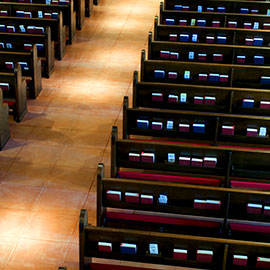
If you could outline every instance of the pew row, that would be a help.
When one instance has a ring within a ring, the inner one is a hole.
[[[251,149],[243,147],[223,146],[212,146],[179,142],[138,139],[126,140],[128,139],[118,139],[117,134],[117,127],[113,127],[111,139],[111,177],[130,178],[149,180],[163,181],[228,187],[235,187],[259,189],[270,189],[269,181],[270,177],[269,168],[270,168],[269,149]]]
[[[57,59],[61,60],[65,54],[66,48],[66,28],[63,24],[62,12],[60,12],[57,19],[36,18],[18,17],[10,17],[0,16],[0,23],[2,28],[0,28],[0,32],[17,32],[19,33],[24,31],[25,32],[33,34],[43,34],[47,26],[54,30],[51,33],[51,38],[55,43],[55,55]]]
[[[270,245],[267,243],[262,243],[234,240],[182,235],[178,234],[142,231],[140,230],[130,230],[118,228],[107,228],[93,227],[88,224],[88,214],[86,210],[81,210],[79,225],[79,242],[80,270],[87,269],[104,269],[138,270],[138,268],[128,267],[122,265],[106,265],[93,262],[95,257],[104,259],[146,263],[208,269],[239,269],[239,264],[238,259],[245,258],[246,265],[251,269],[261,269],[269,266],[269,251]],[[139,269],[145,269],[143,266]]]
[[[153,60],[167,60],[176,61],[195,62],[218,63],[226,64],[249,65],[270,65],[270,58],[268,57],[270,54],[270,48],[268,47],[245,46],[233,45],[207,44],[195,43],[181,42],[159,41],[152,41],[152,32],[149,32],[148,45],[148,59]]]
[[[155,82],[184,84],[201,85],[215,86],[230,87],[245,88],[270,89],[270,66],[260,66],[242,65],[209,63],[187,62],[177,62],[166,60],[145,60],[145,50],[142,50],[141,61],[141,81],[150,82]]]
[[[172,140],[203,143],[214,145],[218,145],[227,144],[231,145],[270,148],[270,141],[269,137],[270,129],[270,117],[249,116],[202,112],[197,112],[181,110],[181,111],[141,108],[129,108],[129,104],[128,97],[124,97],[123,108],[123,138],[127,139],[132,135],[136,135],[152,137],[167,138],[167,140]],[[196,96],[201,102],[201,98],[205,99],[209,104],[213,104],[213,99],[209,97]],[[195,102],[197,100],[195,96]]]
[[[51,39],[51,31],[49,27],[47,27],[44,34],[38,34],[18,33],[14,33],[0,32],[0,50],[9,52],[11,51],[24,52],[28,51],[32,49],[34,44],[38,44],[37,49],[38,57],[41,58],[42,70],[42,76],[49,78],[54,70],[54,43]],[[9,47],[11,44],[12,48]]]
[[[3,102],[3,96],[1,88],[0,91],[0,150],[2,150],[10,137],[9,127],[8,122],[8,104],[4,103]]]
[[[9,108],[13,115],[13,117],[16,122],[20,122],[23,118],[27,111],[27,102],[26,83],[25,79],[22,78],[21,65],[17,64],[14,69],[14,73],[10,73],[0,72],[0,88],[2,88],[3,96],[3,102],[8,104]]]
[[[41,61],[37,55],[37,48],[35,44],[30,52],[14,52],[0,51],[0,71],[4,72],[13,73],[16,64],[19,63],[21,66],[22,72],[22,76],[26,78],[30,78],[30,82],[28,83],[29,91],[29,97],[35,99],[38,95],[42,89],[41,72]]]
[[[132,179],[104,178],[104,165],[99,163],[97,178],[97,226],[120,228],[145,229],[143,230],[178,233],[194,235],[230,238],[261,242],[265,242],[270,236],[270,228],[269,223],[270,219],[269,210],[270,209],[269,192],[262,191],[254,191],[242,189],[233,189],[196,185],[198,186],[176,183],[172,183]]]
[[[50,4],[50,5],[43,3],[25,3],[3,2],[0,3],[0,10],[6,11],[8,16],[21,16],[23,17],[30,16],[33,18],[41,18],[41,16],[44,18],[52,18],[58,17],[59,13],[62,12],[63,18],[63,23],[68,29],[68,38],[67,43],[71,44],[76,34],[76,13],[74,10],[74,4],[72,0],[68,3],[59,5]]]
[[[147,108],[154,108],[170,110],[183,110],[226,113],[233,114],[256,115],[270,116],[270,112],[267,108],[268,104],[270,104],[270,91],[262,89],[240,88],[215,86],[178,84],[173,83],[145,82],[138,82],[138,72],[135,70],[133,77],[133,107],[136,108],[142,107]],[[203,104],[197,104],[200,102],[194,102],[194,96],[203,97],[208,97],[215,98],[215,105],[211,105],[203,99]],[[254,102],[249,102],[249,106],[243,106],[243,100],[249,100]]]

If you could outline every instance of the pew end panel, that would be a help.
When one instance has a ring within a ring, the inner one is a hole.
[[[10,137],[10,134],[8,122],[8,113],[9,109],[8,108],[8,104],[4,104],[3,101],[3,95],[1,87],[0,90],[0,151],[3,150],[3,149]]]

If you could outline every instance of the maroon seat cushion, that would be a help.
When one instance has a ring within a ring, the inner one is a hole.
[[[247,188],[255,189],[270,190],[270,183],[251,182],[241,181],[232,180],[231,183],[232,187]]]

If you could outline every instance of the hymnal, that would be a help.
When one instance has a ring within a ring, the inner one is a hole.
[[[23,25],[19,25],[20,32],[25,33],[23,32],[27,32],[26,31]]]
[[[4,91],[9,91],[9,83],[0,83],[0,88]]]
[[[44,32],[44,27],[35,27],[35,33],[39,34],[43,34]]]
[[[204,167],[216,167],[217,162],[217,158],[213,157],[204,157]]]
[[[258,134],[258,129],[256,128],[247,128],[247,132],[246,135],[252,137],[256,137]]]
[[[175,153],[168,153],[168,162],[171,163],[175,163]]]
[[[264,56],[259,55],[255,55],[254,58],[254,64],[264,64]]]
[[[163,94],[161,93],[152,93],[152,101],[157,101],[162,102],[163,100]]]
[[[169,34],[169,40],[172,41],[177,41],[177,34]]]
[[[196,34],[192,34],[192,42],[197,42],[198,35]]]
[[[256,267],[258,268],[262,268],[269,269],[270,267],[270,258],[258,257],[257,256]]]
[[[139,193],[125,192],[125,201],[129,203],[139,203]]]
[[[191,19],[191,23],[190,24],[191,26],[195,26],[196,24],[196,19]]]
[[[268,30],[270,30],[270,23],[264,23],[263,25],[263,29]]]
[[[259,22],[254,22],[253,29],[259,29]]]
[[[219,81],[219,79],[220,75],[215,73],[210,73],[209,76],[209,81],[215,81],[215,82]]]
[[[58,3],[60,5],[67,5],[69,2],[70,1],[64,0],[59,0]]]
[[[212,262],[213,255],[213,251],[209,250],[197,250],[197,261],[206,262]]]
[[[189,11],[189,6],[182,6],[182,11]]]
[[[58,13],[54,12],[52,14],[52,19],[58,19]]]
[[[206,11],[209,12],[214,12],[214,8],[210,7],[207,7]]]
[[[154,70],[154,77],[157,78],[165,78],[165,71],[163,70]]]
[[[6,26],[4,25],[0,25],[0,32],[6,32]]]
[[[32,44],[24,44],[24,49],[27,50],[31,50],[32,48]]]
[[[263,84],[270,84],[270,77],[268,76],[261,76],[260,83]]]
[[[209,210],[212,210],[219,211],[221,207],[221,201],[217,200],[206,200],[206,204],[207,204],[206,208]]]
[[[187,124],[180,123],[178,128],[179,132],[185,132],[185,133],[189,132],[189,128],[190,126],[191,125]]]
[[[192,166],[201,167],[203,166],[203,159],[199,158],[192,158],[191,160],[191,164]]]
[[[37,50],[38,51],[42,51],[44,48],[44,44],[36,44]]]
[[[234,131],[235,127],[233,126],[227,126],[223,125],[222,128],[222,135],[234,135]]]
[[[179,20],[179,25],[186,26],[187,24],[187,20]]]
[[[199,105],[203,104],[204,100],[204,98],[200,96],[194,96],[194,104],[199,104]]]
[[[207,57],[207,54],[203,53],[199,53],[198,56],[198,60],[201,61],[206,61]]]
[[[213,54],[213,61],[216,62],[222,62],[223,60],[223,54]]]
[[[162,130],[163,128],[163,123],[161,122],[152,122],[152,129],[157,130]]]
[[[27,26],[27,32],[31,34],[35,33],[35,26]]]
[[[180,156],[179,159],[179,165],[186,166],[190,166],[191,162],[191,158],[190,157],[186,157]]]
[[[174,9],[180,11],[182,10],[182,5],[174,5]]]
[[[182,103],[186,103],[187,101],[187,93],[181,93],[180,96],[180,102]]]
[[[220,21],[212,21],[212,27],[220,27]]]
[[[168,72],[168,78],[171,79],[177,79],[177,72]]]
[[[144,204],[153,204],[153,195],[149,195],[141,194],[141,203]]]
[[[140,162],[140,154],[136,153],[129,153],[129,161]]]
[[[168,97],[168,102],[170,102],[177,103],[178,101],[178,96],[176,95],[169,94]]]
[[[260,127],[259,132],[259,136],[262,137],[266,137],[267,135],[267,128],[265,127]]]
[[[228,23],[228,27],[231,28],[237,28],[237,22],[235,21],[229,21]]]
[[[249,203],[247,205],[247,213],[252,214],[261,214],[262,212],[262,206],[261,204]]]
[[[247,14],[249,13],[249,9],[247,8],[240,8],[240,13]]]
[[[258,10],[252,9],[251,12],[251,14],[258,14],[260,12]]]
[[[52,14],[50,13],[44,13],[44,18],[49,19],[53,18],[52,17]]]
[[[149,127],[149,121],[147,120],[139,120],[138,118],[137,123],[137,128],[141,128],[146,129]]]
[[[198,12],[202,12],[203,11],[203,7],[199,5],[198,4],[197,10]]]
[[[122,254],[124,254],[135,255],[137,252],[137,248],[136,244],[122,243],[120,245],[120,250]]]
[[[106,194],[107,196],[107,200],[120,201],[121,201],[121,191],[119,191],[107,190]]]
[[[32,13],[30,12],[24,12],[24,17],[31,18],[32,18]]]
[[[42,11],[38,11],[38,18],[43,18],[43,12]]]
[[[262,46],[263,44],[263,38],[259,37],[254,37],[253,45],[256,46]]]
[[[229,75],[220,75],[219,77],[219,81],[222,82],[228,82],[229,78]]]
[[[188,55],[188,59],[190,60],[194,60],[194,52],[192,51],[190,51]]]
[[[270,215],[270,206],[266,206],[268,205],[264,206],[263,213],[265,215]]]
[[[270,109],[270,101],[260,101],[260,108],[263,109]]]
[[[168,203],[168,199],[167,195],[164,194],[160,194],[159,198],[158,199],[159,204],[167,204]]]
[[[16,11],[16,17],[24,17],[24,11]]]
[[[28,66],[27,62],[18,62],[21,66],[22,71],[23,70],[27,70],[28,68]]]
[[[6,43],[6,48],[8,49],[12,49],[13,47],[11,43]]]
[[[254,99],[243,99],[242,106],[242,107],[247,108],[253,108],[254,106]]]
[[[8,26],[6,27],[7,31],[8,32],[12,33],[15,32],[15,26]]]
[[[204,104],[207,105],[215,105],[216,99],[216,97],[206,96],[204,98]]]
[[[98,242],[98,250],[101,252],[112,252],[112,243],[104,242]]]
[[[245,22],[244,25],[244,29],[251,29],[252,27],[252,23],[248,22]]]
[[[175,24],[175,20],[173,19],[166,19],[165,22],[166,25],[174,25]]]
[[[207,36],[206,39],[206,43],[207,43],[211,44],[215,42],[215,37],[211,36]]]
[[[4,10],[1,10],[0,12],[0,16],[8,16],[8,11]]]
[[[189,40],[189,34],[180,34],[180,41],[183,42],[188,42]]]
[[[237,63],[245,63],[246,60],[246,56],[242,55],[238,55],[237,58]]]
[[[226,42],[227,38],[224,36],[217,36],[217,44],[226,44]]]
[[[177,52],[170,52],[170,56],[169,54],[171,60],[172,59],[178,60],[179,58],[179,53]]]
[[[246,38],[245,41],[245,45],[251,45],[252,47],[253,43],[253,38]]]
[[[14,63],[12,62],[5,62],[5,65],[7,69],[14,69]]]
[[[200,19],[198,20],[197,21],[197,26],[203,27],[206,26],[206,20],[202,20]]]
[[[141,161],[147,163],[154,163],[155,161],[155,154],[153,153],[148,153],[142,152],[141,155]]]
[[[149,246],[149,253],[152,255],[158,255],[159,253],[158,248],[158,244],[154,243],[150,243]]]
[[[248,257],[245,255],[233,255],[233,265],[243,266],[247,266]]]
[[[206,74],[199,73],[198,78],[200,81],[207,81],[208,77],[208,75]]]
[[[217,7],[217,12],[220,12],[225,13],[226,12],[226,8],[224,7]]]
[[[167,121],[166,127],[168,130],[172,130],[173,128],[173,121],[169,121],[171,120]]]
[[[184,79],[190,79],[190,71],[184,71]]]
[[[176,259],[183,260],[187,260],[187,250],[185,249],[173,249],[173,258]]]
[[[207,201],[205,200],[198,199],[194,199],[194,208],[197,209],[206,209],[207,207]]]
[[[2,42],[0,42],[0,47],[1,49],[5,48],[5,44]]]

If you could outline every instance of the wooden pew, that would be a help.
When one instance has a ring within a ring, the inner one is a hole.
[[[66,39],[65,41],[66,33],[66,28],[63,24],[63,19],[61,11],[58,16],[58,19],[45,19],[21,17],[7,17],[1,16],[0,19],[0,24],[7,26],[14,26],[15,28],[15,32],[21,32],[19,27],[20,25],[24,25],[25,29],[29,26],[43,27],[45,32],[46,27],[49,27],[55,31],[51,31],[52,36],[51,37],[52,40],[56,43],[55,50],[56,58],[60,60],[62,59],[65,53],[66,47]],[[36,34],[38,33],[34,33],[32,34]]]
[[[3,101],[8,104],[10,110],[12,110],[13,115],[14,119],[16,122],[20,122],[23,118],[27,111],[27,102],[26,83],[25,79],[22,78],[21,66],[17,63],[16,66],[14,70],[14,73],[7,73],[1,72],[0,75],[0,84],[1,82],[0,88],[2,84],[6,84],[4,88],[2,85],[3,95]]]
[[[10,135],[8,123],[8,104],[4,104],[3,101],[3,96],[1,88],[0,91],[0,150],[2,150],[10,137]]]
[[[138,139],[129,140],[125,139],[118,139],[117,134],[117,127],[113,127],[111,141],[111,177],[130,178],[150,180],[176,182],[205,185],[231,187],[239,187],[270,190],[269,178],[270,180],[269,165],[270,160],[269,158],[270,150],[251,149],[243,147],[221,146],[210,146],[198,144],[189,144],[178,142]]]
[[[156,264],[198,268],[203,269],[240,269],[235,256],[240,255],[247,256],[248,260],[247,264],[250,269],[254,269],[258,266],[267,266],[268,264],[263,264],[266,260],[261,258],[269,258],[269,253],[270,245],[267,243],[263,243],[243,241],[226,239],[222,239],[174,234],[136,230],[130,230],[118,228],[107,228],[93,227],[88,224],[88,214],[86,210],[81,210],[79,225],[79,243],[80,265],[80,270],[86,269],[119,270],[139,270],[136,267],[120,265],[93,263],[92,258],[101,258],[105,259]],[[157,254],[150,253],[150,244],[157,244],[158,250]],[[136,244],[136,253],[132,246],[125,245],[127,244]],[[181,257],[181,252],[184,252],[185,256]],[[203,253],[208,255],[204,256],[199,255]],[[145,269],[143,265],[140,269]]]
[[[234,189],[196,185],[188,185],[184,184],[130,179],[108,178],[104,178],[104,164],[99,164],[97,178],[97,226],[120,228],[140,229],[152,231],[157,231],[205,236],[220,237],[224,237],[229,238],[233,237],[244,240],[252,240],[260,242],[266,242],[266,239],[270,237],[269,215],[269,192],[261,191],[254,191],[242,189]],[[233,230],[234,226],[242,227],[244,232]],[[257,232],[261,225],[262,230],[268,228],[268,232]]]
[[[141,81],[150,82],[156,82],[184,84],[200,85],[247,88],[270,89],[270,66],[254,66],[242,65],[226,64],[200,63],[163,61],[159,60],[145,60],[145,52],[143,49],[141,59]]]
[[[149,32],[148,45],[148,59],[153,60],[168,60],[175,61],[196,62],[219,63],[226,64],[249,65],[270,65],[270,59],[268,56],[270,53],[270,47],[263,47],[231,45],[208,44],[181,42],[159,41],[152,41],[152,32]]]
[[[255,29],[259,29],[270,30],[270,19],[268,15],[256,14],[235,14],[227,13],[209,12],[185,11],[169,10],[165,10],[162,2],[160,5],[160,24],[187,25],[212,27],[229,28],[238,28]]]
[[[0,41],[5,44],[5,48],[0,48],[0,50],[9,52],[12,51],[23,52],[31,50],[31,46],[28,46],[30,43],[33,47],[34,44],[41,44],[45,47],[38,51],[38,57],[41,58],[42,70],[42,76],[49,78],[54,70],[54,43],[51,39],[51,31],[49,27],[47,27],[44,34],[40,34],[18,33],[12,33],[0,32]],[[12,49],[6,47],[7,42],[12,45]],[[23,45],[28,44],[26,47]]]
[[[180,7],[175,7],[175,5],[180,5],[185,6],[184,10],[194,11],[198,11],[198,6],[202,6],[202,12],[206,12],[208,7],[213,9],[213,12],[218,12],[218,7],[224,7],[226,13],[234,13],[241,14],[241,8],[248,9],[248,14],[262,14],[266,15],[269,8],[269,3],[266,1],[255,1],[249,0],[251,1],[240,0],[234,1],[236,0],[227,0],[223,1],[219,0],[200,0],[196,1],[182,0],[164,0],[164,5],[165,9],[170,10],[179,10]],[[224,10],[220,8],[219,12],[224,12]],[[247,12],[247,10],[244,11]]]
[[[171,140],[204,143],[215,145],[227,144],[229,145],[257,147],[270,147],[270,141],[269,137],[270,127],[270,117],[265,117],[249,116],[203,112],[197,112],[181,110],[168,110],[143,108],[129,108],[128,97],[124,97],[123,108],[123,138],[128,139],[132,135],[136,135],[153,137],[168,138],[163,140]],[[204,133],[194,133],[195,125],[204,125]],[[214,102],[211,98],[208,102]]]
[[[227,113],[232,114],[259,115],[270,116],[270,110],[265,108],[261,104],[262,101],[270,101],[270,91],[262,89],[240,88],[212,86],[198,85],[178,84],[168,83],[146,82],[138,82],[138,72],[135,70],[133,78],[133,107],[136,108],[140,107],[165,109],[198,111]],[[216,101],[215,106],[208,106],[205,104],[194,104],[194,97],[202,95],[203,97],[208,96],[215,97]],[[254,100],[254,106],[249,108],[243,106],[243,100],[248,99]],[[179,102],[169,102],[169,95],[173,95],[179,97]],[[186,93],[186,103],[181,103],[180,98],[182,93]]]
[[[217,44],[217,38],[220,37],[220,44],[224,45],[224,41],[228,45],[240,45],[257,46],[254,42],[254,38],[263,38],[262,47],[267,47],[270,42],[268,31],[264,30],[243,29],[233,28],[204,27],[194,26],[168,25],[158,24],[158,19],[156,16],[155,21],[154,40],[163,41],[180,41],[180,35],[187,35],[188,42],[192,43],[192,42],[205,43]],[[226,41],[225,41],[224,37],[226,37]]]
[[[71,44],[76,34],[76,13],[74,10],[74,5],[73,0],[71,0],[68,4],[62,5],[48,5],[44,3],[23,3],[5,2],[1,2],[0,5],[0,10],[5,10],[7,11],[9,16],[11,15],[15,17],[16,15],[16,11],[22,11],[31,12],[33,18],[38,18],[38,11],[42,11],[44,18],[44,13],[58,13],[62,12],[63,18],[63,23],[67,28],[68,26],[68,38],[67,43]]]

